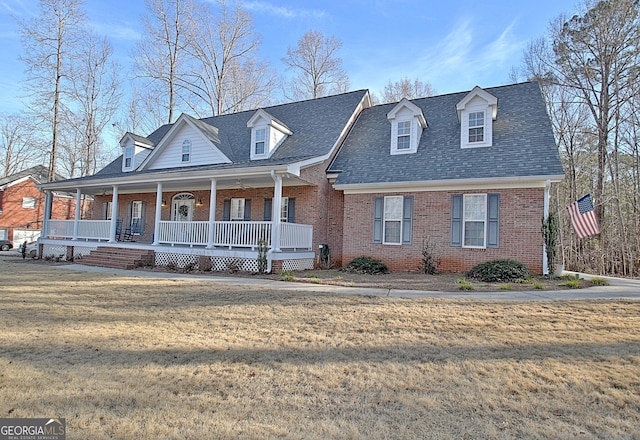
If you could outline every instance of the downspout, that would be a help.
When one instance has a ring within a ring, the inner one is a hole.
[[[548,178],[545,185],[544,195],[543,216],[544,221],[548,220],[549,212],[549,203],[551,182]],[[549,272],[548,262],[546,248],[546,244],[544,241],[544,235],[543,237],[543,257],[542,261],[543,263],[543,275],[548,276]]]

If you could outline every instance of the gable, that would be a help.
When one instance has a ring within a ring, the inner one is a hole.
[[[152,170],[174,168],[184,166],[210,165],[230,162],[226,155],[222,153],[215,143],[218,139],[215,127],[207,127],[207,133],[203,132],[198,125],[194,124],[187,115],[182,115],[162,139],[142,166],[142,168]],[[183,148],[186,144],[190,146],[189,161],[183,161]]]

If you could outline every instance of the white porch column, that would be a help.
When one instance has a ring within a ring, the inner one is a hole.
[[[274,180],[274,194],[272,206],[272,230],[271,239],[272,237],[271,248],[274,251],[280,251],[280,242],[281,230],[280,232],[281,225],[281,221],[280,217],[281,213],[282,197],[282,175],[276,175],[272,170],[272,176]]]
[[[42,232],[41,234],[43,238],[49,238],[49,221],[51,220],[52,210],[53,195],[52,191],[45,191],[44,215],[43,220]]]
[[[547,220],[549,213],[549,201],[551,181],[547,179],[545,187],[544,194],[543,216],[544,220]],[[547,258],[546,245],[543,238],[543,260],[542,258],[543,266],[543,275],[549,275],[548,259]]]
[[[111,215],[110,232],[110,236],[109,243],[115,243],[117,242],[116,238],[118,210],[118,186],[113,186],[112,207]]]
[[[156,203],[155,212],[155,221],[153,245],[157,245],[159,244],[158,240],[160,235],[160,228],[161,216],[162,204],[163,190],[163,186],[160,181],[157,185]]]
[[[214,247],[215,223],[216,198],[217,186],[217,182],[215,179],[211,179],[210,198],[210,202],[208,232],[208,240],[206,248],[210,249]]]
[[[79,222],[81,214],[81,189],[77,187],[76,196],[76,202],[74,222],[73,229],[73,236],[72,240],[77,240],[78,238],[78,232]]]

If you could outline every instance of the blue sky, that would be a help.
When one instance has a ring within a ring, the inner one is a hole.
[[[550,21],[561,14],[574,15],[578,4],[573,0],[539,0],[534,2],[458,0],[446,2],[411,0],[343,0],[339,1],[247,0],[243,4],[253,14],[256,29],[262,36],[261,54],[280,72],[285,71],[280,60],[307,30],[316,29],[327,35],[335,35],[344,42],[340,54],[354,90],[366,88],[378,94],[389,80],[395,81],[405,77],[430,82],[439,94],[469,90],[475,86],[490,87],[509,83],[509,73],[512,67],[520,64],[523,51],[529,41],[544,34]],[[21,53],[21,46],[13,16],[28,18],[38,10],[38,0],[0,0],[0,112],[14,113],[21,109],[20,97],[24,66],[18,59]],[[85,7],[91,24],[99,32],[108,36],[114,47],[116,57],[124,68],[128,68],[131,48],[141,32],[140,17],[144,10],[144,0],[87,0]]]

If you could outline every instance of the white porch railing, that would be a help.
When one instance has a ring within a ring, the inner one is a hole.
[[[291,223],[286,223],[281,223],[281,227],[280,248],[289,249],[287,248],[302,249],[312,249],[313,233],[313,227],[310,225]]]
[[[208,221],[160,221],[160,231],[157,243],[174,244],[201,245],[206,245],[208,241]]]
[[[87,239],[108,240],[110,233],[110,220],[80,220],[78,223],[78,231],[77,238],[82,239]],[[49,220],[48,225],[48,236],[50,237],[70,239],[74,237],[74,220]]]
[[[217,221],[214,226],[213,246],[257,248],[261,239],[270,247],[273,226],[271,222]],[[201,221],[183,222],[177,221],[160,221],[159,235],[156,241],[162,244],[172,244],[205,246],[209,244],[209,221]],[[312,249],[313,226],[286,222],[280,224],[280,249]],[[111,220],[79,220],[77,238],[91,240],[109,240]],[[49,220],[48,225],[48,236],[52,238],[72,239],[74,234],[74,220]]]

